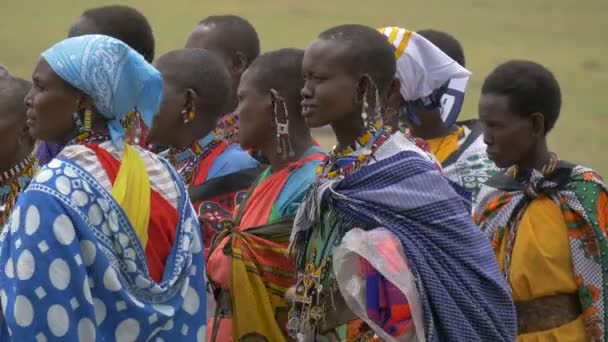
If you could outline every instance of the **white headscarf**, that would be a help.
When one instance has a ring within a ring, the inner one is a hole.
[[[397,62],[397,76],[401,83],[400,93],[407,102],[419,101],[424,106],[433,101],[428,98],[434,95],[439,96],[439,105],[442,119],[447,126],[451,126],[455,122],[462,107],[466,87],[472,73],[457,63],[425,38],[414,32],[398,27],[387,27],[379,29],[396,48],[395,55]]]

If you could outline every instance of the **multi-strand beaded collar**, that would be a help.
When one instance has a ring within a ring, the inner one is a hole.
[[[216,147],[220,145],[223,141],[223,140],[216,138],[215,134],[211,133],[209,135],[198,141],[190,147],[179,149],[170,149],[168,157],[171,164],[177,169],[185,184],[190,185],[199,166],[200,162],[214,151]]]
[[[1,173],[0,176],[0,230],[1,230],[12,210],[16,202],[18,196],[28,185],[39,168],[35,156],[36,147],[33,153],[11,169]]]
[[[354,148],[350,146],[341,150],[336,146],[319,165],[316,170],[317,177],[322,178],[335,178],[339,176],[344,176],[356,171],[367,163],[369,159],[390,136],[392,132],[389,127],[383,127],[381,120],[370,126],[370,129],[362,136],[356,140]],[[362,154],[357,156],[353,153],[362,149]]]

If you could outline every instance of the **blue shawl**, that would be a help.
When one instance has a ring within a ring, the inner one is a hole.
[[[0,294],[3,315],[0,320],[0,340],[29,341],[33,340],[92,341],[148,341],[155,338],[204,341],[206,316],[205,272],[198,223],[186,191],[175,172],[172,176],[180,191],[178,211],[180,215],[174,246],[167,260],[162,282],[156,283],[149,276],[144,251],[126,215],[110,194],[90,174],[70,160],[56,159],[44,167],[21,196],[0,238]]]
[[[417,289],[423,305],[427,341],[514,341],[516,337],[516,316],[509,288],[501,274],[489,241],[474,223],[459,194],[434,165],[413,150],[406,150],[370,164],[341,179],[333,180],[321,179],[314,187],[296,220],[295,232],[292,240],[297,256],[305,254],[301,248],[314,227],[319,227],[320,210],[332,210],[338,219],[342,235],[351,228],[357,227],[369,230],[379,227],[385,227],[400,240],[410,268],[415,278]]]

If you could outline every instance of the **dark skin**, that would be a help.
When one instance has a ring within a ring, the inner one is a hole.
[[[231,53],[224,51],[220,48],[218,42],[226,38],[223,32],[222,27],[214,24],[208,25],[199,25],[192,31],[187,40],[185,48],[199,48],[208,50],[219,56],[223,61],[231,76],[233,84],[233,94],[236,94],[241,77],[249,65],[245,56],[241,51],[235,51]],[[231,113],[236,109],[238,102],[236,95],[232,95],[224,111],[226,113]]]
[[[72,87],[56,74],[44,59],[40,59],[32,75],[33,87],[25,98],[25,103],[28,108],[26,116],[26,123],[33,138],[61,144],[66,144],[77,135],[78,131],[73,118],[73,113],[79,113],[82,120],[82,115],[86,109],[92,111],[93,130],[102,130],[106,128],[106,122],[102,115],[98,115],[98,112],[89,96]]]
[[[9,81],[0,77],[0,146],[3,146],[0,150],[0,172],[7,171],[29,156],[34,148],[34,140],[30,137],[28,128],[26,124],[25,109],[23,105],[23,97],[16,98],[17,93],[10,89],[11,85]]]
[[[85,35],[90,34],[94,34],[99,33],[99,29],[93,21],[85,17],[82,16],[77,19],[71,27],[68,33],[68,37],[73,37]]]
[[[353,146],[357,138],[365,134],[366,130],[361,115],[363,104],[363,97],[367,88],[371,94],[375,86],[368,75],[360,74],[354,74],[348,67],[344,65],[344,61],[350,51],[348,43],[317,39],[306,49],[303,61],[303,72],[305,80],[305,84],[301,92],[302,100],[302,113],[308,127],[321,127],[329,124],[335,133],[340,149]],[[386,92],[380,94],[380,104],[387,103],[389,97],[399,90],[399,82],[395,78]]]
[[[151,143],[159,144],[176,148],[184,148],[192,146],[195,142],[201,139],[211,132],[217,124],[218,113],[207,113],[203,112],[204,104],[200,96],[194,89],[178,85],[172,80],[166,76],[172,66],[164,65],[157,65],[158,70],[162,73],[164,78],[163,99],[159,113],[155,117],[148,138]],[[187,123],[184,123],[184,119],[181,113],[185,110],[188,114],[192,110],[195,114],[194,119]]]
[[[479,103],[479,117],[484,129],[484,141],[487,145],[488,156],[499,168],[505,168],[516,165],[523,169],[532,169],[541,170],[549,161],[551,157],[547,144],[544,117],[542,113],[534,113],[530,115],[516,113],[511,110],[508,96],[495,94],[482,94]]]
[[[419,138],[426,139],[440,138],[449,135],[459,128],[455,126],[449,127],[445,126],[441,118],[441,114],[439,110],[430,111],[420,107],[415,107],[414,110],[421,123],[419,124],[412,122],[405,117],[399,118],[404,121],[408,127],[412,135]],[[398,92],[392,95],[388,100],[389,106],[392,108],[405,108],[405,101],[400,93]],[[399,117],[393,115],[387,123],[393,128],[397,128]]]
[[[240,121],[239,140],[243,149],[253,149],[261,152],[270,162],[271,170],[281,170],[290,163],[299,159],[313,144],[312,138],[301,119],[297,120],[297,114],[292,114],[301,112],[298,103],[300,99],[296,96],[288,97],[276,91],[276,101],[286,100],[289,113],[289,137],[294,153],[293,158],[277,153],[277,141],[273,110],[273,97],[270,90],[261,89],[260,85],[256,82],[254,71],[248,70],[243,75],[237,93],[239,104],[235,112],[239,115]],[[280,111],[283,105],[277,102]]]

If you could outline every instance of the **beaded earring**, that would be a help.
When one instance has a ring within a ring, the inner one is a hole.
[[[272,100],[274,123],[275,123],[277,140],[277,153],[281,155],[285,158],[290,157],[294,157],[295,155],[289,136],[289,132],[288,128],[289,124],[288,115],[288,110],[284,99],[280,96],[276,90],[272,89],[270,91]]]
[[[377,126],[377,122],[383,118],[380,117],[381,111],[379,93],[378,88],[372,78],[368,75],[364,76],[367,78],[369,83],[364,92],[362,102],[362,110],[361,117],[363,121],[365,128],[370,128],[374,129],[375,126]],[[369,100],[369,93],[370,87],[373,88],[374,93],[373,106],[370,105]]]
[[[90,132],[92,129],[92,111],[88,109],[86,109],[84,113],[84,124],[83,131],[85,131]]]
[[[184,108],[181,112],[183,123],[186,124],[194,120],[196,113],[192,110],[189,111],[185,109]]]
[[[145,142],[143,123],[143,120],[139,111],[135,106],[132,112],[131,112],[121,120],[121,124],[125,129],[127,133],[127,138],[128,143],[136,145],[144,144]]]
[[[74,123],[79,134],[83,132],[84,130],[84,125],[80,117],[80,115],[78,112],[74,112],[72,116]]]

